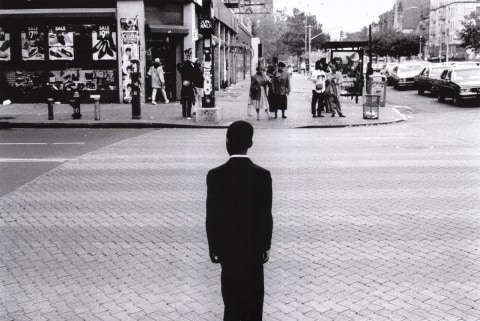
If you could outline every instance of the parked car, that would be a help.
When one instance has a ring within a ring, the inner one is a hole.
[[[414,86],[417,90],[419,95],[423,95],[426,91],[430,91],[431,95],[436,96],[436,92],[434,83],[436,79],[439,79],[442,73],[445,69],[452,68],[458,66],[470,66],[472,67],[479,66],[480,64],[479,62],[467,61],[469,62],[459,62],[437,63],[426,66],[420,73],[420,74],[414,77]]]
[[[416,63],[414,64],[406,63],[408,64],[399,64],[392,70],[391,75],[393,85],[395,89],[399,89],[403,87],[412,87],[414,84],[414,77],[420,73],[425,65]]]
[[[392,85],[392,81],[391,74],[392,70],[399,64],[396,62],[389,62],[391,63],[386,63],[383,67],[381,73],[385,75],[387,79],[387,85]]]
[[[439,102],[444,102],[446,98],[452,98],[455,105],[460,105],[463,101],[475,99],[480,102],[480,66],[456,66],[445,68],[442,73],[439,79],[434,82],[437,97]]]
[[[445,64],[434,64],[425,67],[419,74],[414,77],[414,86],[417,90],[419,95],[424,95],[425,91],[429,91],[432,95],[436,95],[435,87],[434,83],[435,79],[439,79],[441,74],[446,68]]]

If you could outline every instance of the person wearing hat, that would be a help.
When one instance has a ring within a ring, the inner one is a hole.
[[[157,90],[160,89],[161,94],[162,94],[165,101],[165,103],[170,103],[169,102],[165,89],[165,84],[164,73],[163,68],[161,64],[161,60],[158,58],[156,58],[148,73],[148,74],[151,78],[152,94],[151,100],[152,104],[156,105],[156,100]]]
[[[267,97],[267,86],[270,81],[268,77],[265,74],[265,67],[261,66],[256,67],[257,73],[251,76],[251,81],[249,93],[250,102],[252,103],[256,111],[257,117],[257,121],[260,120],[260,111],[262,108],[270,119],[269,109],[269,105]]]
[[[291,89],[290,86],[290,79],[288,73],[283,70],[286,66],[284,62],[279,62],[277,71],[274,74],[272,83],[273,93],[272,100],[271,104],[274,106],[271,106],[275,114],[274,118],[277,118],[277,113],[280,109],[282,113],[282,118],[287,118],[285,114],[288,104],[287,97],[289,94]]]

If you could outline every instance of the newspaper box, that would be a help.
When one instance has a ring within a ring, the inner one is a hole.
[[[380,97],[380,105],[381,107],[385,107],[386,101],[386,94],[387,84],[386,77],[383,75],[378,74],[374,74],[370,76],[369,75],[369,79],[367,79],[367,93],[370,94],[375,95],[379,95]]]
[[[379,118],[379,114],[380,96],[378,95],[374,95],[368,94],[364,96],[363,97],[363,119],[377,119]]]

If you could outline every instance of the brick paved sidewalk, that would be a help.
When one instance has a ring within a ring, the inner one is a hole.
[[[274,184],[274,236],[270,262],[265,267],[266,288],[265,321],[379,321],[383,320],[480,321],[480,210],[480,168],[478,147],[442,136],[426,136],[421,129],[402,125],[343,129],[279,130],[257,130],[250,155],[255,162],[271,170]],[[2,303],[1,320],[13,321],[98,320],[221,321],[220,268],[209,261],[205,231],[205,175],[210,168],[226,160],[224,131],[173,129],[162,129],[117,143],[64,164],[0,198]]]
[[[344,113],[348,118],[329,117],[321,118],[312,118],[310,111],[311,83],[305,76],[294,74],[292,78],[292,93],[289,97],[289,107],[287,113],[288,119],[267,120],[262,112],[262,121],[255,121],[256,117],[247,117],[247,110],[249,80],[245,80],[225,90],[217,92],[217,107],[221,107],[223,111],[223,120],[217,124],[199,124],[192,120],[186,120],[181,117],[181,107],[179,103],[161,104],[153,105],[144,103],[141,108],[142,120],[131,120],[132,110],[130,104],[100,104],[101,116],[100,121],[94,121],[94,104],[82,104],[81,111],[83,118],[79,120],[72,120],[72,109],[68,104],[54,105],[55,120],[48,121],[47,104],[14,104],[4,106],[0,105],[0,127],[48,126],[72,126],[137,127],[190,127],[195,126],[224,127],[236,120],[242,119],[251,120],[256,128],[283,128],[306,127],[336,127],[383,124],[387,124],[404,121],[404,117],[393,108],[387,106],[380,109],[380,116],[378,120],[368,119],[363,119],[363,111],[361,97],[358,104],[348,98],[343,97],[342,100]]]

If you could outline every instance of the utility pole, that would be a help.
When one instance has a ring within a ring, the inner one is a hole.
[[[309,25],[308,28],[308,40],[309,38],[308,45],[308,69],[309,73],[311,72],[310,68],[311,68],[311,36],[311,30],[312,26]]]
[[[419,54],[421,58],[422,55],[422,35],[420,35],[419,46]]]
[[[372,26],[370,23],[369,28],[369,62],[372,63]]]
[[[214,59],[212,35],[215,32],[213,14],[213,4],[211,0],[203,0],[203,11],[199,23],[199,31],[203,36],[203,62],[204,90],[204,96],[202,99],[202,107],[215,107],[214,77]]]

